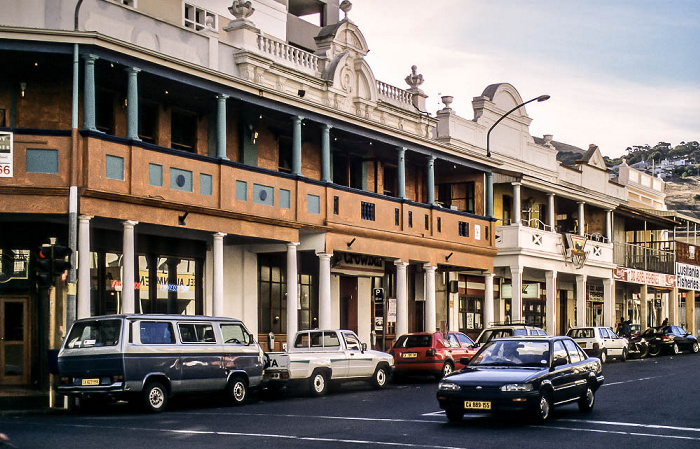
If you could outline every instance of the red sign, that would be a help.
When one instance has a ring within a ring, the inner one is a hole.
[[[615,280],[620,281],[648,285],[672,288],[676,286],[676,276],[666,274],[650,272],[628,268],[618,267],[613,270],[613,276]]]

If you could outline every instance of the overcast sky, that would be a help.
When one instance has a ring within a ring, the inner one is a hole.
[[[362,31],[371,49],[367,59],[377,79],[401,88],[409,88],[403,80],[414,63],[426,80],[421,87],[428,95],[428,111],[435,113],[441,106],[440,95],[455,96],[452,108],[462,117],[473,118],[472,98],[480,95],[488,84],[507,81],[517,88],[524,101],[542,94],[552,95],[550,101],[526,105],[528,114],[532,119],[531,135],[553,134],[555,140],[587,149],[589,144],[596,143],[604,155],[615,157],[624,154],[627,147],[664,141],[676,145],[683,141],[700,141],[700,0],[351,0],[354,5],[348,16]]]

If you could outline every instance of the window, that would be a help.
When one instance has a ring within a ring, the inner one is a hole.
[[[389,165],[384,165],[383,194],[388,196],[397,197],[397,167]]]
[[[200,194],[205,195],[211,196],[212,194],[212,176],[208,174],[200,174]]]
[[[112,346],[116,346],[119,341],[119,337],[121,332],[121,320],[116,319],[110,320],[93,320],[81,322],[74,325],[68,338],[67,348],[75,349],[89,347]]]
[[[278,142],[278,171],[286,173],[291,173],[292,169],[293,153],[292,145],[292,141],[291,137],[285,136],[280,136]]]
[[[268,255],[260,255],[258,259],[259,267],[259,284],[258,282],[260,311],[259,316],[259,333],[265,333],[272,332],[276,334],[286,332],[286,267],[281,265],[281,261],[276,257]]]
[[[248,333],[241,324],[221,324],[220,327],[224,343],[229,344],[249,344],[251,340]]]
[[[580,361],[582,360],[581,355],[578,350],[575,343],[571,340],[565,340],[563,341],[565,346],[568,351],[571,362],[571,363],[575,363]]]
[[[28,148],[26,151],[26,173],[40,173],[57,174],[59,173],[58,150],[48,149],[34,149]]]
[[[440,233],[441,233],[441,217],[437,217],[437,232]]]
[[[153,186],[162,187],[163,183],[163,169],[162,165],[155,164],[149,163],[149,185]]]
[[[156,144],[156,140],[158,133],[158,129],[157,125],[158,121],[158,105],[141,101],[139,103],[139,110],[138,137],[143,141],[149,143]]]
[[[469,227],[468,223],[464,222],[459,222],[458,225],[458,230],[459,236],[465,237],[469,237]]]
[[[105,164],[105,174],[106,178],[111,179],[119,180],[124,181],[124,158],[119,156],[106,155]]]
[[[345,340],[348,350],[361,350],[361,346],[359,341],[355,335],[344,333],[343,336]]]
[[[399,226],[400,224],[400,212],[398,208],[395,208],[395,226]]]
[[[217,30],[217,15],[213,12],[212,12],[184,2],[184,26],[195,30],[200,31],[206,28],[213,30]]]
[[[340,342],[336,333],[334,332],[324,332],[324,337],[323,346],[326,347],[338,347],[340,346]]]
[[[365,220],[374,221],[375,221],[375,204],[371,203],[363,202],[361,202],[361,219]]]
[[[171,322],[156,322],[142,321],[140,324],[140,340],[142,344],[175,344],[175,337],[173,331]]]
[[[216,341],[212,325],[208,323],[178,323],[181,341],[184,343],[215,343]]]
[[[412,217],[413,217],[412,211],[408,211],[408,227],[411,228],[413,227],[413,221]]]
[[[338,196],[334,196],[333,199],[333,211],[334,215],[338,215],[339,213],[339,198]]]
[[[95,125],[97,129],[108,134],[114,135],[114,92],[103,90],[98,90],[96,97]]]
[[[290,209],[291,207],[291,193],[289,190],[283,189],[279,189],[279,207],[283,209]]]
[[[316,214],[320,214],[321,211],[320,196],[311,194],[307,194],[307,209],[308,213]]]
[[[238,180],[236,182],[236,200],[241,201],[247,201],[247,182]]]
[[[171,123],[171,148],[194,152],[195,152],[196,142],[197,118],[195,114],[184,111],[172,110]]]
[[[553,361],[557,361],[559,359],[564,359],[566,363],[570,363],[568,361],[568,357],[567,352],[561,340],[558,340],[553,343],[554,347]]]
[[[425,230],[429,230],[429,216],[427,213],[425,216]]]
[[[483,328],[483,307],[482,309],[483,298],[460,296],[459,301],[460,331],[469,331],[481,329]]]

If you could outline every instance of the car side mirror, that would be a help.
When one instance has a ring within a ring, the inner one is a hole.
[[[463,365],[467,365],[470,362],[471,358],[469,357],[463,357],[460,359],[460,363]]]
[[[366,343],[362,343],[361,346],[362,353],[363,352],[367,350],[367,345]]]

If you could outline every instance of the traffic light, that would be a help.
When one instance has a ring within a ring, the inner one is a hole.
[[[45,244],[40,247],[38,257],[36,260],[36,275],[37,283],[39,288],[48,288],[54,285],[54,278],[60,275],[72,267],[69,260],[68,260],[73,251],[68,247],[59,245],[55,244]]]
[[[52,246],[53,250],[52,258],[53,274],[55,276],[59,276],[67,270],[71,269],[70,256],[72,254],[72,250],[68,247],[56,244]]]

